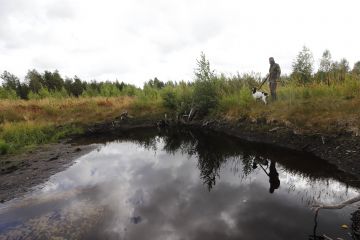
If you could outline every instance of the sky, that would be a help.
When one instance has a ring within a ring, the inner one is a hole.
[[[329,49],[335,61],[345,57],[351,65],[360,60],[359,0],[291,0],[253,0],[249,1],[231,0],[103,0],[0,0],[0,72],[6,70],[23,79],[29,69],[59,71],[62,76],[72,77],[76,75],[83,80],[117,80],[141,86],[147,80],[156,77],[163,81],[193,80],[196,61],[202,51],[207,56],[213,69],[218,73],[230,74],[255,72],[265,75],[269,69],[268,57],[273,56],[280,65],[283,73],[290,73],[293,60],[305,44],[313,52],[316,67],[324,50]]]

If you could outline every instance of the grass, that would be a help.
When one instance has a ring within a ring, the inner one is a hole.
[[[19,100],[0,100],[0,154],[14,153],[23,151],[45,143],[54,142],[73,134],[81,133],[86,126],[96,123],[112,120],[126,110],[131,114],[137,117],[148,116],[152,114],[161,113],[163,110],[160,103],[149,102],[145,99],[130,97],[114,97],[110,98],[100,97],[95,97],[91,98],[77,98],[55,99],[50,98],[38,100],[31,100],[27,101]]]
[[[229,119],[235,119],[242,115],[251,118],[263,117],[270,121],[274,120],[292,125],[305,131],[328,132],[347,130],[351,131],[360,127],[360,81],[354,80],[347,80],[347,81],[329,86],[322,84],[313,84],[305,86],[290,85],[278,87],[278,100],[265,105],[252,99],[249,92],[241,91],[235,93],[221,98],[219,109],[219,113],[226,116]],[[263,87],[269,91],[267,87]]]
[[[182,83],[178,85],[170,86],[160,89],[155,88],[143,90],[133,97],[124,96],[120,97],[89,97],[56,99],[52,98],[37,100],[0,100],[0,154],[17,153],[44,143],[57,141],[72,134],[81,133],[87,125],[112,120],[126,110],[137,119],[155,119],[161,117],[166,111],[172,118],[181,113],[188,112],[191,107],[196,105],[197,95],[202,94],[203,86],[196,92],[194,85]],[[236,121],[240,118],[248,118],[253,119],[264,118],[269,122],[276,122],[305,131],[329,133],[343,131],[348,131],[359,134],[360,122],[360,79],[349,78],[340,83],[335,83],[330,86],[323,84],[315,83],[304,86],[294,84],[278,85],[278,100],[267,105],[256,101],[251,96],[250,87],[257,83],[249,81],[239,85],[242,80],[235,80],[217,79],[211,87],[211,93],[204,87],[205,99],[216,100],[216,105],[212,106],[207,117],[224,118],[229,121]],[[263,87],[269,93],[268,86]],[[233,87],[237,84],[241,87]]]

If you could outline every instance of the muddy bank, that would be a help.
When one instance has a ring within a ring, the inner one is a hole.
[[[90,146],[78,145],[74,145],[67,142],[61,142],[59,143],[49,144],[39,147],[35,150],[18,155],[4,156],[0,158],[0,162],[3,166],[0,176],[0,202],[4,202],[8,200],[22,196],[33,187],[43,183],[52,175],[69,167],[75,159],[87,153],[95,148],[95,145]]]
[[[84,134],[80,135],[74,135],[69,139],[56,143],[48,144],[38,147],[34,150],[28,151],[20,154],[0,156],[0,203],[7,201],[14,198],[21,197],[33,187],[46,182],[50,177],[56,173],[64,170],[73,164],[74,160],[96,148],[97,143],[102,143],[106,139],[116,138],[124,132],[130,131],[134,129],[150,128],[156,126],[153,121],[147,120],[135,120],[133,121],[121,121],[121,124],[116,121],[102,123],[93,125],[87,128]]]
[[[349,133],[343,133],[335,135],[329,135],[317,133],[315,134],[301,133],[291,128],[280,125],[270,125],[263,121],[253,122],[246,120],[241,120],[237,122],[217,121],[196,121],[186,124],[187,126],[192,127],[208,129],[234,136],[247,141],[253,142],[264,143],[286,148],[309,153],[326,161],[337,166],[341,170],[356,177],[360,182],[360,137],[353,136]]]
[[[236,122],[232,122],[224,120],[195,120],[190,122],[176,121],[166,121],[165,127],[188,127],[200,129],[207,129],[227,134],[251,142],[263,143],[294,150],[308,153],[325,160],[332,164],[336,165],[340,170],[355,177],[360,180],[360,137],[346,132],[335,134],[306,133],[288,126],[281,124],[269,124],[263,119],[258,119],[254,122],[247,119],[241,119]],[[115,121],[90,127],[87,134],[99,134],[108,132],[117,132],[120,130],[128,130],[135,127],[156,127],[159,123],[163,124],[165,121],[143,120],[128,119],[124,121]]]
[[[167,121],[164,127],[189,127],[199,129],[207,129],[227,134],[251,142],[264,143],[298,151],[310,153],[315,156],[325,160],[332,164],[336,165],[340,170],[355,177],[360,180],[360,137],[352,134],[344,132],[339,134],[335,134],[305,133],[291,127],[279,124],[269,124],[261,118],[256,121],[251,121],[247,119],[241,119],[236,122],[232,122],[224,120],[195,120],[190,122],[178,121]],[[159,121],[151,120],[128,119],[121,121],[117,120],[92,126],[88,130],[86,134],[89,135],[95,134],[96,135],[115,133],[128,130],[135,128],[147,128],[156,127],[160,124],[164,124],[163,120]]]

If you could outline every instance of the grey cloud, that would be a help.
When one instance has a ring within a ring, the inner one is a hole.
[[[52,21],[59,19],[66,19],[73,18],[75,15],[71,5],[66,1],[61,2],[57,1],[47,5],[47,6],[41,1],[36,0],[31,2],[23,0],[13,0],[9,1],[5,0],[0,0],[0,42],[3,42],[3,49],[10,50],[33,47],[36,45],[46,46],[56,41],[58,33],[53,29]]]
[[[35,65],[36,66],[42,69],[50,69],[57,68],[57,66],[60,66],[59,61],[50,54],[49,55],[45,55],[37,56],[33,58],[33,62]]]
[[[209,19],[200,20],[194,23],[194,27],[192,29],[192,34],[198,43],[203,43],[216,36],[221,33],[222,29],[224,26],[220,22],[220,20],[212,19],[213,18]]]
[[[317,20],[324,18],[330,21],[327,25],[342,29],[346,32],[351,32],[358,17],[355,12],[359,5],[359,1],[351,0],[345,17],[335,4],[330,4],[328,12],[321,12],[322,3],[314,3],[309,0],[304,1],[314,5],[306,21],[299,21],[301,16],[293,11],[293,4],[284,4],[285,9],[282,15],[270,14],[276,11],[276,7],[262,0],[245,2],[232,0],[222,3],[214,1],[172,1],[156,0],[152,1],[142,0],[125,1],[107,0],[102,1],[70,0],[0,0],[0,53],[5,56],[0,63],[8,69],[14,69],[18,75],[30,64],[24,60],[22,66],[16,61],[8,61],[27,54],[28,58],[60,52],[67,61],[65,65],[71,67],[70,75],[84,75],[94,79],[93,71],[99,76],[121,74],[120,78],[125,81],[141,85],[154,74],[175,80],[191,79],[192,67],[189,63],[191,57],[194,63],[196,55],[203,49],[207,55],[212,56],[211,62],[217,71],[229,73],[259,71],[263,74],[269,69],[266,60],[270,55],[277,57],[285,73],[290,73],[292,60],[304,43],[313,50],[316,58],[320,55],[324,44],[333,52],[334,59],[344,56],[349,60],[351,65],[357,60],[359,34],[347,39],[336,36],[329,38],[319,27],[322,23]],[[32,67],[51,65],[55,62],[45,63],[41,59],[32,63]],[[296,0],[297,12],[302,13],[306,4]],[[273,34],[271,25],[279,26],[279,33]],[[329,19],[326,17],[335,14],[343,20]],[[93,62],[97,57],[98,63]],[[350,24],[343,24],[346,20]]]
[[[57,1],[56,3],[49,5],[46,11],[46,16],[49,18],[68,19],[74,18],[75,16],[75,11],[72,7],[68,1]]]

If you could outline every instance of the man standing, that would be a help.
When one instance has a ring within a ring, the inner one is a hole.
[[[281,79],[280,78],[281,70],[279,64],[275,63],[275,61],[273,57],[270,57],[269,60],[270,66],[269,73],[266,79],[265,78],[265,82],[268,77],[269,81],[270,92],[271,94],[272,100],[276,100],[277,98],[276,92],[277,84],[277,80]]]

